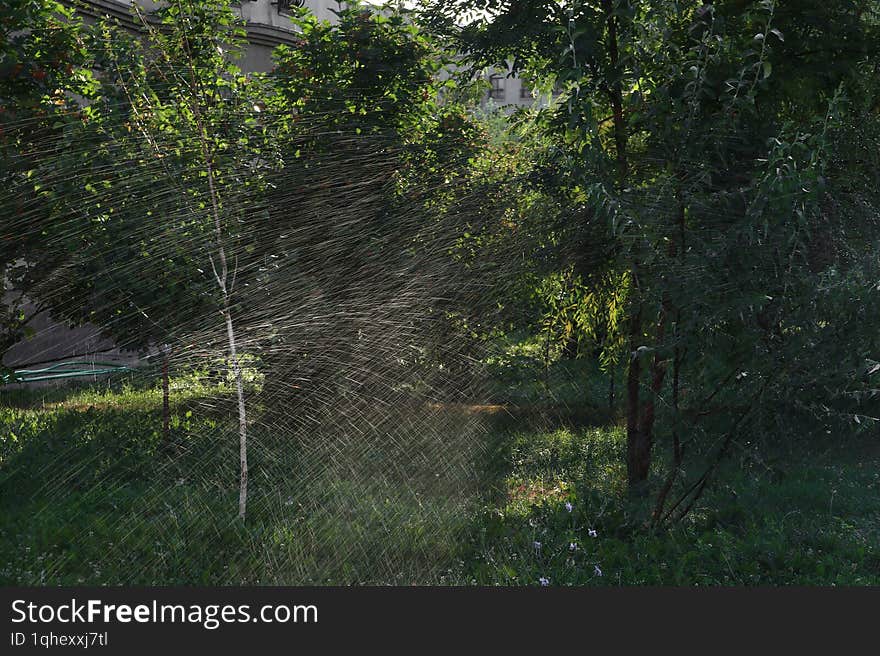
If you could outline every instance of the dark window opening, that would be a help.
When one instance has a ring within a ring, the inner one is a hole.
[[[492,75],[490,78],[491,88],[489,94],[489,98],[496,100],[504,100],[505,98],[504,78],[499,75]]]

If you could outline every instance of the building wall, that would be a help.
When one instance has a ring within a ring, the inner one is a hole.
[[[272,25],[292,29],[289,18],[287,13],[278,9],[278,4],[276,0],[241,0],[239,7],[242,16],[246,21],[266,25]],[[335,16],[331,10],[340,7],[335,0],[304,0],[303,4],[319,19],[334,22]],[[291,0],[289,4],[296,6],[298,0]]]
[[[484,107],[491,104],[502,108],[508,111],[514,111],[518,108],[533,106],[536,102],[541,103],[547,102],[548,98],[536,98],[525,81],[516,76],[508,77],[506,71],[491,69],[483,74],[492,86],[484,98],[483,103]]]
[[[279,10],[277,0],[242,0],[233,6],[233,10],[245,20],[248,37],[248,46],[243,60],[239,65],[247,72],[266,72],[272,69],[271,53],[278,44],[292,43],[296,32],[288,11]],[[135,26],[135,20],[131,12],[131,5],[135,3],[149,11],[156,8],[159,3],[149,0],[85,0],[76,6],[86,21],[93,21],[105,16],[117,19],[124,25]],[[336,17],[331,10],[340,7],[336,0],[302,0],[305,6],[320,19],[334,22]],[[298,0],[289,0],[295,4]]]

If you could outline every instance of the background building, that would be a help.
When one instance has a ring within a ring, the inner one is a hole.
[[[278,44],[292,44],[295,33],[294,26],[290,20],[291,12],[297,8],[305,6],[320,19],[333,21],[335,16],[332,10],[339,7],[339,3],[334,0],[243,0],[233,4],[234,10],[238,12],[245,22],[248,35],[248,48],[241,66],[244,71],[268,71],[272,68],[271,53]],[[134,2],[148,10],[154,9],[160,4],[151,0],[82,0],[76,7],[87,21],[107,16],[116,19],[123,25],[135,26],[135,20],[131,12],[131,6]]]
[[[517,76],[509,76],[506,70],[488,69],[484,74],[490,86],[482,103],[484,107],[498,107],[509,113],[517,109],[536,105],[543,106],[550,102],[551,97],[547,94],[536,94],[526,81]]]

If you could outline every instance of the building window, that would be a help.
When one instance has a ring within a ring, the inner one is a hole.
[[[279,14],[283,12],[289,12],[293,8],[299,8],[304,6],[304,0],[277,0],[277,9]]]
[[[520,99],[526,100],[530,100],[533,98],[532,93],[532,89],[525,81],[521,81],[520,92]]]
[[[489,98],[496,100],[505,100],[505,95],[504,78],[500,75],[491,75],[490,80],[491,88],[489,94]]]

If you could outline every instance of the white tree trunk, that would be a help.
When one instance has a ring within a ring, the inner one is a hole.
[[[220,213],[220,205],[215,184],[212,153],[208,141],[207,126],[202,122],[201,101],[205,94],[191,58],[189,64],[191,98],[189,103],[198,131],[201,149],[206,171],[214,230],[215,251],[219,264],[219,270],[215,265],[213,254],[207,253],[222,297],[222,313],[224,318],[228,341],[228,349],[236,387],[239,427],[240,464],[239,517],[244,519],[246,514],[248,469],[247,460],[247,420],[243,386],[243,377],[237,350],[230,298],[234,290],[235,272],[228,283],[229,268],[226,250],[224,244],[224,228]],[[155,27],[150,25],[135,5],[142,24],[146,29],[155,35]],[[158,153],[158,147],[147,132],[147,137]]]
[[[201,148],[206,170],[214,229],[215,244],[220,267],[218,271],[213,258],[209,256],[214,276],[222,295],[224,316],[230,357],[235,380],[238,410],[239,428],[240,479],[239,494],[239,516],[243,521],[246,515],[248,473],[247,454],[247,420],[243,386],[243,377],[237,351],[230,299],[235,283],[235,274],[233,273],[231,284],[228,284],[229,266],[224,241],[223,223],[221,219],[217,191],[214,180],[214,172],[206,128],[201,119],[200,105],[196,97],[191,107],[198,128]],[[190,68],[191,81],[194,89],[201,89],[191,61]]]
[[[244,519],[246,515],[248,475],[247,448],[247,421],[243,387],[243,379],[242,370],[237,356],[236,343],[231,311],[227,304],[224,312],[229,348],[230,357],[235,380],[238,410],[239,427],[240,477],[239,500],[239,518]]]

